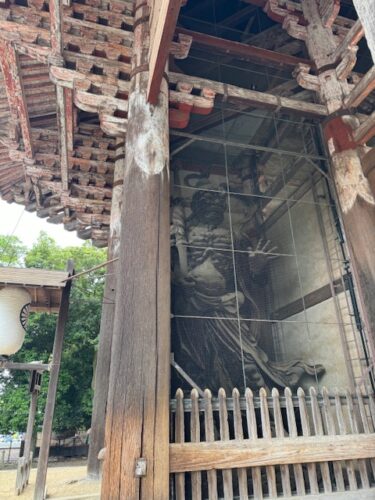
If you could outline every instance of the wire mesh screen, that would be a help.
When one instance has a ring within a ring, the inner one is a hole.
[[[360,325],[348,263],[338,224],[326,159],[319,145],[319,125],[304,117],[299,118],[231,104],[222,99],[208,116],[191,115],[189,126],[182,131],[171,130],[172,212],[172,350],[181,375],[175,373],[174,386],[189,387],[188,379],[201,388],[230,390],[234,387],[315,386],[350,387],[367,375],[366,344],[360,334]],[[218,57],[194,47],[185,65],[190,74],[275,93],[290,92],[292,76],[281,69],[274,70],[253,64],[240,64],[233,58]],[[209,30],[218,29],[213,18]]]

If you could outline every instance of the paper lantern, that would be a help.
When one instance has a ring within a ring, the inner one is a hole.
[[[29,306],[32,298],[26,289],[9,286],[0,290],[0,355],[11,355],[17,352],[22,346],[24,340],[26,327],[28,319]]]

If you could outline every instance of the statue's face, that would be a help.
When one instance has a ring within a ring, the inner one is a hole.
[[[198,192],[193,196],[192,205],[192,211],[194,216],[203,223],[216,226],[223,222],[226,208],[226,198],[223,194],[208,192]]]

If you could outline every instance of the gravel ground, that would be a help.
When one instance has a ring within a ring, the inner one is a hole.
[[[100,489],[100,485],[99,481],[86,480],[86,466],[81,464],[69,465],[65,464],[54,464],[48,468],[47,483],[47,498],[61,498],[66,497],[79,499],[83,495],[90,495],[85,497],[85,500],[97,500]],[[20,496],[15,496],[14,491],[16,476],[16,470],[0,471],[0,500],[32,500],[33,496],[33,488],[35,483],[36,473],[36,467],[31,471],[29,484]]]

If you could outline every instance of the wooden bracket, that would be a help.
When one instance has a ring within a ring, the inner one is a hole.
[[[303,64],[299,64],[294,71],[293,75],[296,79],[298,84],[303,88],[319,92],[320,86],[319,77],[309,74],[311,67],[307,65]]]
[[[322,18],[323,25],[326,27],[332,27],[339,13],[340,9],[340,0],[319,0],[319,12]]]
[[[192,83],[179,81],[176,85],[176,91],[171,90],[169,99],[170,103],[169,120],[170,118],[170,127],[180,129],[185,128],[189,122],[191,113],[203,115],[209,114],[213,109],[216,92],[207,87],[203,87],[200,91],[200,95],[196,96],[191,94],[194,88]]]
[[[177,59],[183,59],[187,58],[192,44],[193,38],[193,37],[182,33],[178,33],[177,35],[178,39],[178,42],[174,41],[171,45],[171,49],[170,53]]]

